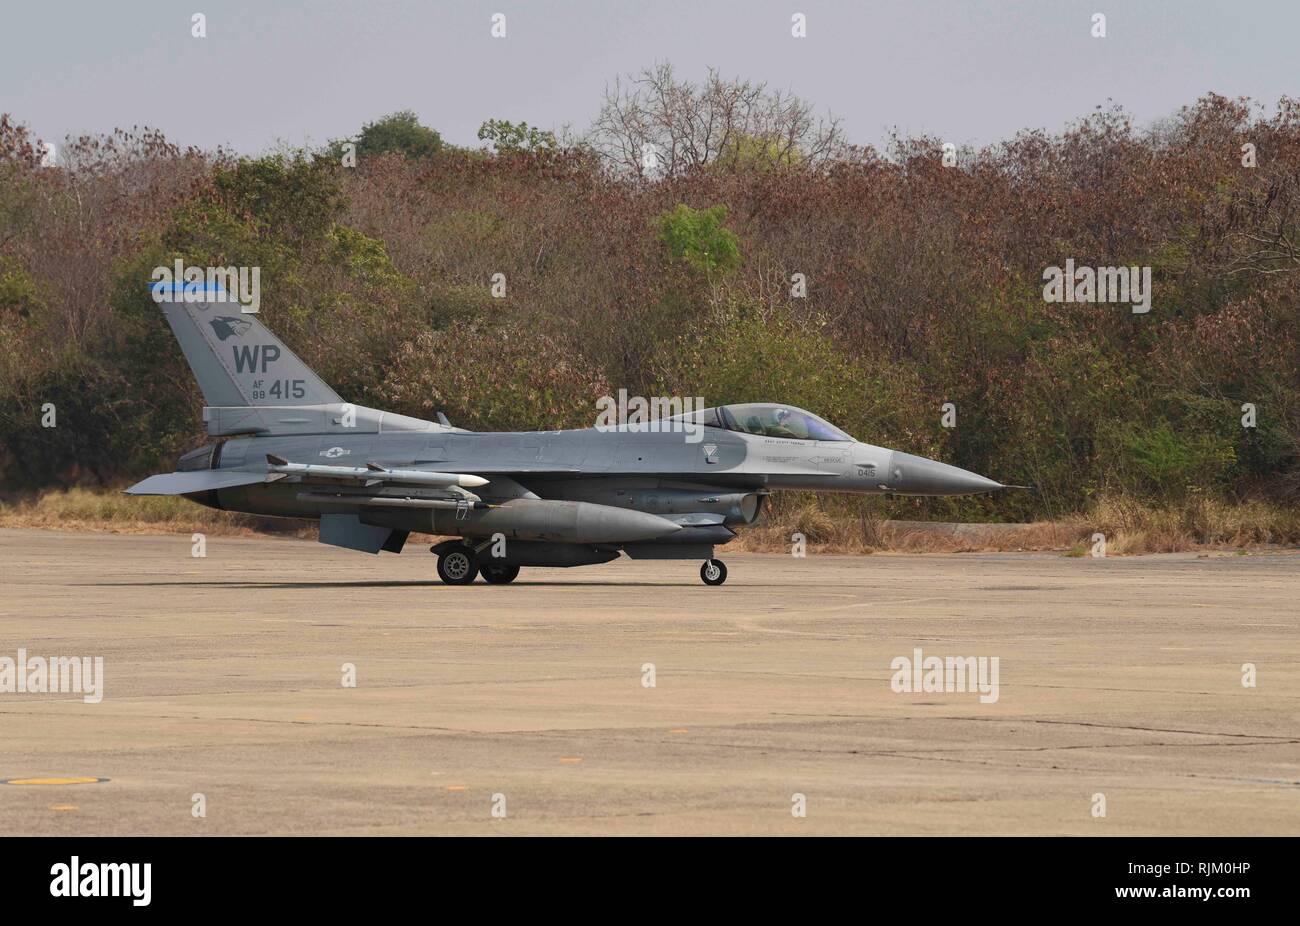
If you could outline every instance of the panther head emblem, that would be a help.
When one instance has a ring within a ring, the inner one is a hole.
[[[223,316],[211,320],[210,324],[220,340],[224,341],[230,337],[242,337],[251,327],[251,322],[242,318]]]

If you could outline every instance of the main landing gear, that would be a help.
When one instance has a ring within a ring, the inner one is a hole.
[[[472,547],[458,545],[438,551],[437,572],[443,582],[450,585],[468,585],[473,583],[479,571]]]
[[[727,577],[727,567],[722,561],[715,559],[710,559],[703,564],[700,569],[700,575],[702,580],[706,585],[719,586],[725,582]]]
[[[470,585],[480,574],[488,584],[508,584],[519,576],[520,566],[514,565],[488,562],[480,565],[477,552],[471,545],[455,542],[449,542],[432,547],[430,551],[437,555],[437,574],[444,583],[451,585]]]

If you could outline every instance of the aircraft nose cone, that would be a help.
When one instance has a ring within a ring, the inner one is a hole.
[[[994,491],[1004,488],[1000,483],[966,470],[940,462],[896,451],[892,454],[888,484],[891,490],[900,494],[938,496],[973,494]]]

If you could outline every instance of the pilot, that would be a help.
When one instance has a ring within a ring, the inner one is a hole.
[[[768,436],[782,438],[798,439],[798,435],[792,430],[796,423],[789,409],[779,408],[774,412],[775,424],[766,429]]]

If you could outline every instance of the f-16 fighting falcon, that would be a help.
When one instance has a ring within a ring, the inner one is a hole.
[[[606,563],[624,553],[633,558],[702,561],[700,576],[707,585],[722,585],[728,572],[713,550],[735,538],[735,528],[754,523],[773,489],[940,496],[979,493],[1007,488],[992,480],[950,465],[857,441],[828,422],[802,409],[777,404],[741,404],[701,409],[651,422],[546,432],[474,432],[451,426],[443,414],[434,422],[346,403],[253,316],[226,302],[188,301],[178,289],[162,296],[154,290],[205,399],[204,419],[213,442],[181,456],[173,473],[151,476],[126,491],[135,495],[180,495],[216,509],[320,521],[320,542],[358,551],[400,553],[412,532],[452,538],[432,547],[442,582],[467,586],[480,574],[489,583],[510,583],[524,566],[567,567]]]

